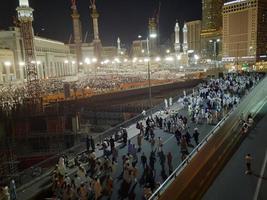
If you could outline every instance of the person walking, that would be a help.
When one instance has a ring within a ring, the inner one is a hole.
[[[154,147],[156,142],[154,137],[152,138],[151,138],[150,142],[151,146],[151,150],[154,151]]]
[[[197,146],[199,143],[199,135],[198,128],[195,128],[194,130],[193,137]]]
[[[122,130],[123,132],[122,139],[123,137],[123,142],[125,146],[127,145],[128,135],[127,131],[124,127]]]
[[[95,150],[95,143],[93,137],[91,136],[90,138],[91,146],[93,153]]]
[[[187,146],[194,148],[192,147],[194,147],[191,142],[191,136],[189,132],[187,131],[186,130],[185,139],[186,137]]]
[[[118,150],[115,148],[113,148],[112,151],[112,161],[117,162],[118,154]]]
[[[163,145],[163,141],[162,141],[161,137],[158,137],[157,142],[157,150],[158,152],[161,151]]]
[[[251,174],[252,173],[251,166],[252,156],[249,154],[248,153],[245,157],[246,169],[245,174]]]
[[[128,154],[131,154],[132,151],[132,147],[131,140],[128,140]]]
[[[10,200],[17,200],[17,198],[16,185],[14,180],[11,180],[10,185],[9,192],[10,190]]]
[[[141,156],[141,162],[144,169],[145,169],[145,168],[147,164],[147,158],[144,153],[144,151]]]
[[[170,119],[167,123],[167,127],[168,133],[171,133],[171,123]]]
[[[111,151],[115,148],[115,141],[111,135],[110,141],[109,139]]]
[[[155,151],[152,151],[150,154],[149,160],[149,164],[150,168],[154,171],[154,166],[156,159],[155,155]]]
[[[188,151],[187,144],[185,136],[182,136],[180,146],[181,152],[181,156],[182,162],[184,160],[189,153]]]
[[[138,151],[139,153],[141,151],[142,141],[142,135],[140,132],[137,137]]]
[[[95,178],[94,182],[93,183],[93,188],[95,196],[95,198],[96,200],[99,199],[102,194],[101,195],[102,189],[102,187],[100,183],[99,179]]]
[[[135,165],[138,161],[137,150],[135,146],[135,144],[132,145],[132,150],[131,154],[133,158],[133,160],[132,164],[135,163]]]
[[[172,163],[172,155],[170,151],[167,155],[167,162],[169,170],[169,174],[171,174],[173,170]]]
[[[180,142],[182,135],[179,129],[178,128],[175,132],[175,136],[178,146],[180,143]]]
[[[86,144],[87,152],[89,153],[91,145],[91,142],[89,136],[87,136],[86,140]]]
[[[159,152],[159,154],[160,164],[163,171],[165,171],[165,165],[166,157],[163,151]]]

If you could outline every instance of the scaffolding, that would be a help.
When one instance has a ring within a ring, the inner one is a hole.
[[[19,162],[18,162],[14,153],[11,149],[6,149],[8,150],[0,150],[0,184],[8,184],[9,180],[10,180],[16,176],[18,172],[18,170],[17,166]]]
[[[28,6],[29,5],[20,4],[20,5],[17,9],[19,22],[20,26],[21,36],[22,36],[25,54],[25,62],[27,78],[27,91],[28,97],[31,102],[39,100],[39,99],[41,95],[41,86],[38,78],[37,63],[35,55],[34,40],[34,34],[32,25],[33,17],[33,9]]]

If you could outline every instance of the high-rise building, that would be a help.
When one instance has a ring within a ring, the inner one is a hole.
[[[200,37],[201,31],[201,22],[200,20],[197,20],[189,22],[186,23],[188,31],[187,33],[188,43],[188,50],[194,51],[196,53],[200,53],[200,47],[201,41]]]
[[[143,40],[139,39],[141,40],[135,40],[132,42],[131,55],[133,57],[143,57],[147,56],[147,40]]]
[[[253,64],[256,62],[265,60],[267,62],[267,0],[241,0],[229,2],[224,4],[223,9],[223,61],[237,65],[241,65],[246,66],[250,63]]]
[[[220,44],[222,33],[222,8],[224,1],[222,0],[202,0],[202,21],[201,42],[201,46],[202,52],[201,52],[203,57],[211,59],[218,59],[218,56],[222,55],[221,54],[221,42]]]
[[[222,8],[224,1],[222,0],[202,0],[202,30],[205,31],[217,30],[221,29],[222,25]]]

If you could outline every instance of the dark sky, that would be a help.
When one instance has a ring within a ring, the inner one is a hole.
[[[123,43],[129,44],[132,40],[136,39],[138,34],[145,36],[147,35],[147,29],[148,17],[152,16],[155,10],[158,6],[158,0],[96,0],[98,10],[100,14],[99,28],[101,39],[104,45],[115,45],[118,35]],[[69,37],[72,32],[72,24],[71,17],[70,0],[30,0],[30,5],[35,9],[34,16],[34,25],[35,33],[41,36],[65,42],[67,42]],[[201,18],[201,0],[161,0],[160,31],[162,41],[167,40],[173,32],[174,25],[177,18],[181,22],[193,20]],[[12,16],[16,15],[16,9],[19,0],[1,0],[0,13],[0,28],[5,29],[12,25]],[[83,32],[89,31],[88,37],[90,41],[92,37],[92,28],[89,10],[89,0],[78,0],[78,7],[81,17]]]

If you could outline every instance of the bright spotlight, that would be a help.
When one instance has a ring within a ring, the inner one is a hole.
[[[151,60],[149,58],[145,58],[144,60],[145,62],[149,62]]]
[[[150,38],[156,38],[157,36],[157,34],[155,33],[151,33],[150,36]]]
[[[5,61],[4,64],[5,66],[9,67],[13,64],[9,61]]]
[[[89,58],[85,58],[85,63],[87,64],[91,64],[91,60]]]
[[[165,60],[168,61],[173,61],[175,59],[173,57],[169,56],[170,57],[166,57]]]
[[[25,66],[25,62],[19,62],[19,66]]]
[[[157,62],[161,61],[161,58],[160,57],[156,57],[155,61]]]

